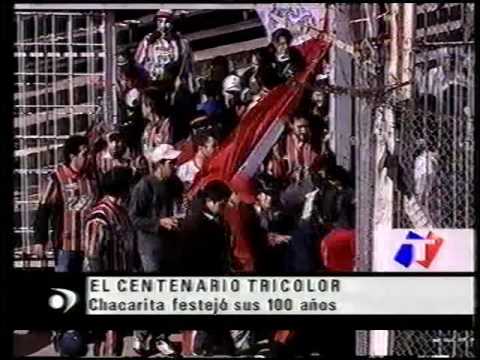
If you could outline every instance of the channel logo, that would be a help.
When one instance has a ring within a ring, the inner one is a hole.
[[[51,295],[48,301],[51,308],[55,310],[60,310],[64,313],[68,312],[78,301],[78,295],[74,292],[70,290],[58,288],[51,288],[56,294]]]
[[[408,269],[414,262],[427,269],[429,268],[437,256],[444,241],[443,239],[432,232],[429,232],[427,236],[424,237],[413,231],[409,231],[405,239],[408,243],[402,244],[396,254],[394,260]]]

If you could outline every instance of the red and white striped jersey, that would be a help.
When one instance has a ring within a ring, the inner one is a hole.
[[[105,272],[116,271],[136,271],[139,267],[139,257],[137,248],[135,230],[129,217],[127,208],[123,205],[117,203],[109,196],[105,196],[91,211],[87,218],[85,230],[85,271]]]
[[[55,248],[67,251],[78,251],[82,252],[84,249],[84,242],[83,231],[85,224],[85,216],[97,200],[98,195],[97,182],[94,176],[91,172],[86,172],[81,174],[74,171],[68,166],[60,164],[50,178],[46,190],[40,200],[39,211],[46,208],[52,210],[55,224],[54,227],[56,233]],[[47,239],[44,234],[48,234],[49,216],[45,217],[37,217],[36,232],[42,235],[37,243],[46,243]]]
[[[106,150],[97,154],[96,159],[96,168],[99,175],[103,175],[115,167],[131,167],[132,163],[131,159],[125,156],[119,159],[112,157],[108,150]]]
[[[286,138],[285,143],[285,158],[288,164],[288,170],[290,173],[301,167],[308,168],[312,166],[312,165],[319,156],[319,153],[313,149],[311,143],[300,143],[297,139],[293,134],[289,134]]]
[[[173,140],[173,136],[171,124],[169,118],[154,122],[153,124],[151,121],[146,127],[143,135],[144,153],[147,154],[154,150],[157,145],[164,144],[172,144]]]

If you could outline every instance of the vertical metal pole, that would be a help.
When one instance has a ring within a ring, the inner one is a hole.
[[[75,134],[74,117],[74,89],[73,85],[74,81],[73,72],[74,72],[73,59],[73,48],[72,44],[73,40],[73,15],[68,15],[67,34],[68,50],[69,54],[68,63],[69,92],[69,107],[68,105],[69,113],[70,125],[69,134]]]
[[[24,29],[23,16],[21,15],[16,15],[17,24],[17,51],[19,54],[17,64],[20,75],[17,75],[17,80],[20,94],[19,99],[19,113],[18,111],[19,120],[18,124],[19,128],[19,134],[24,136],[25,110],[26,112],[25,103],[25,74],[25,56],[24,36],[23,27]],[[24,157],[20,154],[20,170],[19,168],[20,181],[19,196],[21,201],[19,206],[20,216],[20,224],[19,228],[21,235],[21,246],[23,251],[25,250],[26,238],[26,233],[24,229],[24,210],[27,205],[25,195],[25,190],[24,183],[26,174],[23,172],[24,168]],[[21,150],[25,147],[25,139],[20,137],[19,141]]]
[[[52,37],[51,44],[52,48],[51,50],[53,54],[52,59],[52,90],[53,108],[53,134],[55,138],[53,146],[53,163],[58,165],[58,154],[57,150],[58,146],[58,141],[56,136],[60,135],[58,133],[58,127],[57,104],[57,90],[56,86],[57,82],[57,78],[56,74],[57,70],[57,57],[56,55],[57,51],[56,44],[56,40],[55,40],[57,36],[56,31],[56,15],[52,13]],[[51,164],[51,160],[49,156],[48,162],[49,166]]]
[[[114,22],[114,15],[112,11],[106,11],[104,21],[104,29],[105,27],[104,36],[104,51],[105,55],[104,60],[105,87],[104,98],[105,119],[108,125],[115,122],[116,118],[114,115],[114,111],[113,78],[113,71],[114,63],[113,59],[114,51],[113,36]]]
[[[35,49],[34,67],[35,95],[35,126],[34,126],[36,134],[38,134],[40,129],[40,121],[39,117],[41,109],[40,100],[41,99],[39,86],[40,76],[39,77],[40,69],[40,65],[39,48],[38,44],[40,36],[39,25],[39,14],[34,14],[34,33],[33,40],[35,43],[34,49]],[[37,164],[37,168],[39,167],[40,147],[41,146],[40,139],[37,139],[33,142],[37,148],[34,153],[32,151],[33,160],[32,165],[27,159],[28,165],[28,174],[26,175],[27,181],[27,197],[30,201],[32,193],[32,183],[31,179],[38,175],[35,170],[35,163]],[[28,237],[27,252],[30,252],[30,225],[31,227],[30,218],[30,204],[28,204],[26,214],[26,228],[28,232]]]
[[[337,164],[343,166],[346,170],[351,170],[353,161],[351,152],[352,150],[352,143],[351,139],[353,135],[352,117],[353,107],[352,99],[351,95],[331,94],[331,100],[330,119],[329,124],[332,135],[332,150],[335,151]],[[334,54],[332,76],[334,85],[347,88],[352,88],[352,56],[343,50],[332,46],[331,54]],[[348,44],[352,44],[352,37],[349,32],[350,26],[348,11],[351,6],[350,4],[340,4],[334,7],[334,17],[336,25],[335,30],[335,34],[338,39]]]
[[[457,205],[458,201],[457,197],[458,187],[457,171],[459,167],[457,162],[458,160],[458,128],[457,124],[458,118],[459,97],[458,90],[459,83],[457,70],[459,58],[458,55],[458,47],[454,47],[453,52],[454,60],[455,62],[453,70],[453,98],[454,100],[453,105],[452,114],[448,120],[449,122],[453,122],[453,160],[451,165],[452,169],[453,183],[453,188],[451,193],[453,197],[453,226],[455,229],[458,225],[457,221],[458,217],[458,209]]]
[[[43,65],[43,71],[44,75],[42,76],[43,80],[41,84],[41,89],[43,101],[42,105],[43,105],[50,115],[48,90],[49,69],[48,47],[47,42],[49,29],[48,28],[47,19],[49,18],[49,14],[44,14],[42,17],[42,33],[45,39],[42,41]],[[42,161],[44,154],[43,150],[38,152],[36,175],[37,181],[37,188],[36,194],[38,199],[43,183],[41,173]],[[38,136],[37,145],[38,149],[42,147],[44,143],[41,136],[45,135],[42,130],[40,122],[37,126],[37,131],[36,135]],[[48,124],[48,116],[45,122],[45,128]]]
[[[93,14],[86,14],[86,40],[88,44],[86,50],[89,55],[86,59],[87,63],[87,73],[91,74],[95,72],[94,65],[95,57],[90,55],[94,53],[94,48],[95,48],[93,44],[94,40],[93,31],[92,18]],[[87,86],[87,102],[89,107],[88,114],[88,128],[93,123],[94,119],[94,110],[95,98],[94,89],[95,75],[87,75],[89,80]]]
[[[112,49],[111,58],[112,80],[112,92],[113,124],[117,124],[120,120],[118,113],[118,108],[117,103],[118,105],[117,93],[118,95],[117,88],[117,77],[116,56],[117,52],[116,41],[116,33],[117,35],[116,29],[114,13],[112,11],[111,30],[111,39]]]

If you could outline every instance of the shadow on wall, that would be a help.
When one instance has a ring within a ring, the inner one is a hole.
[[[37,352],[51,343],[51,335],[49,331],[15,331],[14,336],[14,342],[13,347],[14,357],[21,357],[30,355]]]

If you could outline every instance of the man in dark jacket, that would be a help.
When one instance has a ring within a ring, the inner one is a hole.
[[[226,184],[220,181],[211,181],[195,199],[195,204],[183,222],[179,234],[177,257],[179,266],[177,270],[179,274],[190,275],[217,276],[226,275],[230,269],[230,254],[229,233],[223,219],[224,208],[232,192]],[[183,332],[182,355],[189,356],[194,354],[196,331],[190,330]],[[222,333],[209,331],[208,336],[203,336],[207,342],[212,343],[229,338]],[[229,343],[232,349],[233,344]]]
[[[223,219],[223,212],[226,204],[231,194],[231,192],[227,185],[219,181],[211,181],[199,195],[199,200],[201,204],[189,213],[182,224],[179,234],[179,242],[182,248],[181,255],[182,258],[180,272],[189,275],[219,276],[227,274],[230,265],[228,260],[230,251],[228,230]]]
[[[170,145],[162,144],[150,154],[149,159],[153,167],[152,174],[145,177],[138,182],[132,192],[129,209],[130,216],[137,232],[142,263],[145,272],[169,271],[168,267],[170,254],[167,252],[169,243],[173,242],[174,232],[178,227],[178,220],[174,216],[174,206],[175,200],[181,197],[183,186],[181,182],[175,174],[175,161],[180,153]]]
[[[255,242],[257,255],[256,270],[259,275],[284,275],[288,245],[291,238],[290,234],[294,228],[295,225],[293,217],[287,215],[283,209],[280,203],[279,197],[281,189],[281,184],[277,179],[270,175],[263,173],[256,176],[256,184],[257,194],[254,206],[258,221],[258,227],[255,231],[257,238]]]
[[[130,201],[129,211],[132,222],[137,231],[138,246],[144,272],[155,272],[170,273],[172,269],[172,264],[174,260],[173,251],[176,239],[176,231],[178,227],[178,219],[174,217],[174,202],[181,197],[183,186],[181,182],[175,174],[175,162],[180,152],[176,150],[171,145],[161,144],[148,156],[153,168],[152,174],[144,177],[134,187]],[[140,330],[135,332],[134,350],[143,356],[150,351],[150,347],[147,343],[148,331]],[[171,355],[174,351],[167,342],[167,334],[153,334],[153,339],[157,350],[164,355]]]

